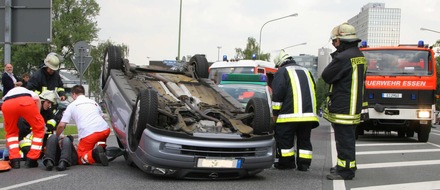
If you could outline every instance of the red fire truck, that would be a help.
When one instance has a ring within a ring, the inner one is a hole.
[[[383,131],[387,132],[396,131],[399,137],[413,137],[416,131],[419,142],[427,142],[432,125],[435,120],[435,111],[436,93],[437,77],[435,52],[421,41],[415,45],[405,45],[381,47],[368,47],[366,42],[362,42],[361,50],[364,54],[366,58],[368,66],[365,84],[366,89],[365,94],[365,98],[368,103],[368,112],[369,120],[361,123],[356,130],[356,137],[364,134],[364,131]]]

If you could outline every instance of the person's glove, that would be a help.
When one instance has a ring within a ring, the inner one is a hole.
[[[51,131],[55,130],[56,125],[56,121],[53,119],[51,119],[46,122],[46,127],[47,131],[53,132]]]

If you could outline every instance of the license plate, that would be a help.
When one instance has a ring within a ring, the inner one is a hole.
[[[232,159],[214,158],[199,158],[197,163],[197,167],[202,168],[241,168],[242,162],[242,160],[240,159]]]
[[[402,98],[402,94],[400,93],[383,93],[382,96],[382,98]]]

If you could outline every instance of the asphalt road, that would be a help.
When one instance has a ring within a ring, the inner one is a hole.
[[[310,171],[304,172],[294,170],[282,171],[270,168],[255,176],[238,180],[209,181],[181,180],[151,176],[136,168],[127,165],[122,157],[115,159],[108,167],[98,166],[74,166],[63,172],[51,171],[45,171],[41,163],[39,167],[30,169],[24,167],[22,162],[22,168],[0,173],[0,190],[7,189],[174,189],[184,190],[203,189],[289,189],[355,189],[359,190],[372,189],[401,189],[406,187],[410,189],[440,189],[440,183],[438,175],[440,170],[440,132],[437,128],[432,130],[429,143],[418,143],[416,139],[417,133],[414,138],[398,138],[396,134],[368,134],[361,136],[357,142],[357,156],[358,168],[355,179],[351,181],[331,181],[324,179],[334,162],[335,152],[331,147],[335,145],[332,139],[332,133],[328,122],[321,120],[321,126],[312,131],[313,159]],[[115,136],[110,136],[107,143],[111,146],[116,146]]]

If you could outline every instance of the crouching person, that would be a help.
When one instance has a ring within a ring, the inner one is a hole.
[[[62,132],[63,132],[67,124],[72,118],[75,122],[78,130],[78,137],[79,143],[77,148],[78,158],[78,164],[93,164],[96,162],[106,166],[108,165],[108,159],[105,153],[105,143],[110,133],[110,129],[106,121],[104,120],[103,113],[98,103],[84,96],[85,91],[83,86],[79,85],[75,85],[71,90],[74,101],[69,104],[64,112],[61,120],[57,127],[56,134],[58,138]]]
[[[77,161],[78,157],[75,147],[73,145],[73,137],[69,135],[69,136],[65,137],[61,135],[58,138],[57,135],[52,135],[47,139],[46,150],[43,159],[43,163],[45,166],[47,171],[51,171],[56,164],[57,171],[63,171],[67,169],[68,166],[77,165]]]

